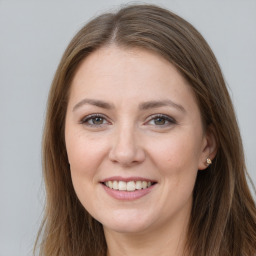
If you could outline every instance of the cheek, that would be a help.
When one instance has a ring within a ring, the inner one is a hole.
[[[171,136],[162,141],[157,142],[150,146],[151,150],[150,154],[153,160],[156,164],[161,166],[160,170],[164,170],[171,175],[176,173],[181,174],[190,170],[197,171],[198,166],[198,162],[200,154],[200,146],[197,139],[192,136],[187,136],[183,134],[180,137],[178,133],[173,136]]]
[[[95,141],[80,133],[74,133],[73,131],[72,135],[67,133],[66,136],[66,144],[68,156],[70,167],[71,175],[73,186],[78,198],[84,207],[88,210],[92,209],[94,204],[93,195],[95,187],[97,184],[98,180],[97,178],[101,163],[104,156],[104,146],[102,142]]]
[[[72,172],[78,175],[84,175],[89,176],[94,174],[101,161],[104,157],[106,149],[105,150],[106,146],[103,140],[95,140],[91,138],[80,132],[76,133],[72,133],[72,135],[67,132],[66,135],[66,144],[68,157]]]
[[[199,146],[198,140],[196,140],[194,136],[189,136],[183,133],[180,137],[178,133],[174,136],[170,136],[169,140],[162,141],[162,143],[156,143],[152,150],[150,154],[159,172],[164,189],[162,193],[165,195],[164,198],[168,198],[167,202],[169,202],[166,206],[168,210],[176,205],[177,207],[183,205],[192,195],[195,182],[198,170]]]
[[[84,201],[85,199],[80,196],[84,194],[84,189],[89,190],[90,190],[90,185],[88,184],[92,183],[93,176],[94,170],[92,167],[93,165],[93,161],[88,161],[92,157],[91,156],[87,154],[90,152],[89,147],[84,145],[79,141],[72,139],[74,140],[67,140],[66,145],[67,147],[68,159],[69,157],[71,176],[73,185],[77,195],[80,200],[80,201]]]
[[[198,152],[198,144],[194,138],[192,141],[190,136],[186,136],[183,132],[182,136],[177,133],[173,136],[170,136],[164,140],[154,141],[154,147],[150,145],[151,150],[149,154],[153,163],[155,169],[158,173],[160,194],[158,198],[158,205],[161,206],[158,214],[163,216],[163,221],[167,221],[168,218],[179,215],[185,208],[188,212],[191,206],[193,191],[197,174]]]
[[[92,196],[96,187],[97,187],[99,180],[99,174],[106,157],[108,144],[105,138],[95,139],[95,136],[90,136],[83,131],[79,130],[77,132],[74,128],[73,130],[66,129],[66,145],[68,157],[70,165],[71,176],[73,185],[77,195],[82,204],[86,209],[90,209],[95,202],[92,200]]]
[[[90,196],[87,195],[92,195],[94,187],[97,182],[97,173],[100,160],[100,156],[99,151],[99,146],[95,147],[93,145],[95,144],[78,133],[73,133],[71,134],[66,134],[66,144],[69,161],[70,165],[71,177],[74,189],[79,200],[83,206],[87,209],[92,207],[93,201]]]

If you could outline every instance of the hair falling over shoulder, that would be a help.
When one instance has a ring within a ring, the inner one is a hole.
[[[48,106],[43,139],[43,170],[46,192],[46,201],[44,217],[38,236],[35,248],[35,254],[42,256],[105,256],[107,249],[102,226],[88,214],[79,201],[75,193],[72,183],[65,145],[64,130],[65,117],[71,80],[82,60],[92,52],[107,44],[114,44],[127,48],[138,47],[157,53],[174,65],[189,83],[196,97],[201,113],[205,129],[214,129],[218,144],[218,152],[211,166],[205,171],[199,171],[194,190],[193,205],[190,220],[187,242],[187,249],[193,256],[251,256],[256,255],[256,211],[255,204],[246,180],[247,175],[241,138],[232,103],[220,69],[216,59],[210,48],[199,32],[190,24],[170,11],[151,5],[132,5],[123,7],[115,13],[108,13],[98,16],[82,28],[71,41],[62,58],[55,75],[49,95]]]

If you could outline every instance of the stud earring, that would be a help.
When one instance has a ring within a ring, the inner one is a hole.
[[[206,165],[208,166],[212,164],[212,162],[210,158],[207,158],[206,161]]]

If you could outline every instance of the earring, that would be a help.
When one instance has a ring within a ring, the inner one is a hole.
[[[206,161],[206,165],[208,166],[212,164],[212,162],[210,158],[207,158]]]

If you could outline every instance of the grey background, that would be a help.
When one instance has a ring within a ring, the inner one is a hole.
[[[45,108],[49,88],[58,63],[65,48],[72,37],[85,22],[104,11],[114,9],[121,3],[129,3],[125,1],[119,0],[70,1],[58,0],[52,1],[0,0],[0,165],[0,256],[23,256],[32,255],[32,248],[42,215],[44,196],[41,171],[41,156],[40,147]],[[245,148],[248,170],[254,182],[256,182],[256,138],[255,134],[256,126],[256,75],[255,63],[256,57],[256,1],[242,0],[179,0],[159,1],[143,1],[158,4],[172,10],[192,23],[203,35],[209,43],[216,55],[224,73],[237,113]]]

